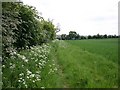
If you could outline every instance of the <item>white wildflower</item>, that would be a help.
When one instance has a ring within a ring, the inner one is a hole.
[[[34,51],[31,51],[31,53],[34,53]]]
[[[23,84],[26,84],[24,80]]]
[[[15,68],[15,64],[14,64],[10,66],[11,69]]]
[[[57,71],[57,68],[53,69],[56,71]]]
[[[21,73],[20,75],[19,73],[19,76],[23,76],[24,74],[25,73]]]
[[[31,74],[30,77],[34,77],[35,75],[36,74]]]
[[[42,79],[38,78],[37,77],[37,81],[40,81]]]
[[[34,60],[33,56],[31,59]]]
[[[25,81],[23,78],[22,81]]]
[[[18,53],[15,51],[12,53],[15,55]]]
[[[38,74],[41,72],[37,71],[35,72]]]
[[[28,59],[23,60],[26,62],[28,62]]]
[[[41,89],[45,89],[45,87],[41,87]]]
[[[21,78],[18,79],[22,80],[22,76]]]
[[[39,60],[37,59],[34,61],[37,62]]]
[[[5,65],[2,65],[3,68],[5,68]]]
[[[12,63],[9,64],[12,65]]]
[[[30,47],[26,46],[27,49]]]
[[[27,58],[24,56],[22,56],[22,59],[25,60]]]
[[[27,73],[28,75],[33,73],[27,69]]]
[[[25,83],[25,87],[27,88],[28,87]]]
[[[29,79],[29,76],[27,76],[27,79]]]
[[[43,64],[39,63],[37,64],[41,65]]]
[[[21,82],[21,80],[18,80],[18,82]]]
[[[35,83],[34,79],[33,82],[34,83]]]

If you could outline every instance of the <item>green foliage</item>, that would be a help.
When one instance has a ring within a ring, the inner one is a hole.
[[[50,48],[49,44],[44,44],[40,46],[35,46],[30,48],[32,49],[24,50],[18,53],[16,52],[13,53],[12,57],[11,57],[2,65],[3,69],[2,67],[3,74],[2,76],[3,78],[3,88],[32,88],[39,87],[39,88],[43,86],[39,85],[41,82],[42,76],[41,78],[41,73],[49,60],[48,56],[50,52]]]
[[[61,69],[63,73],[65,85],[69,88],[117,88],[118,86],[118,54],[117,50],[118,48],[117,43],[117,39],[104,39],[100,40],[73,40],[63,41],[61,40],[57,43],[59,43],[59,46],[57,52],[57,60],[60,67],[61,65]]]
[[[2,42],[3,40],[2,44],[3,50],[2,48],[3,52],[3,58],[5,55],[8,56],[10,52],[14,51],[13,43],[17,40],[14,39],[15,35],[14,31],[17,31],[18,30],[17,26],[20,22],[18,20],[19,16],[18,18],[18,4],[14,3],[2,3],[2,8],[3,6],[2,11]]]
[[[21,5],[20,9],[19,10],[19,16],[21,21],[22,19],[22,23],[18,25],[18,30],[19,28],[18,32],[15,32],[17,36],[16,35],[16,40],[17,40],[14,45],[16,46],[14,47],[21,48],[23,47],[26,48],[26,46],[32,46],[37,44],[37,33],[39,33],[38,30],[39,29],[38,26],[38,21],[35,19],[39,16],[37,16],[37,10],[36,12],[35,8],[25,5]]]
[[[54,41],[49,44],[44,44],[40,46],[37,46],[31,47],[31,49],[24,50],[19,52],[20,53],[14,52],[12,56],[2,65],[3,75],[2,74],[3,80],[3,86],[4,90],[6,88],[48,88],[46,87],[53,88],[59,88],[64,86],[64,79],[61,75],[60,68],[56,61],[57,61],[56,54],[58,46],[58,42]]]
[[[66,40],[67,39],[67,35],[66,34],[62,34],[61,37],[62,40]]]
[[[2,42],[3,48],[3,58],[10,56],[10,53],[15,51],[16,50],[26,49],[27,48],[31,46],[40,45],[43,43],[45,43],[54,39],[55,38],[56,30],[55,26],[53,25],[52,21],[48,20],[49,21],[44,20],[44,18],[40,16],[39,16],[37,11],[34,7],[26,5],[21,4],[23,3],[4,2],[2,5],[3,9],[2,7],[2,26],[3,44]]]
[[[67,40],[73,40],[80,39],[80,35],[78,34],[74,31],[70,31],[69,34],[70,35],[62,34],[61,37],[57,37],[58,39]]]
[[[92,39],[92,36],[90,35],[88,35],[88,39]]]
[[[69,34],[69,39],[74,40],[76,39],[77,33],[74,31],[70,31]]]
[[[100,35],[99,33],[96,35],[91,36],[93,35],[91,35],[85,36],[77,34],[78,33],[74,31],[70,31],[68,35],[64,34],[57,36],[57,39],[62,40],[74,40],[87,39],[99,39],[112,38],[118,38],[118,36],[116,35],[108,35],[107,37],[107,34],[103,35]]]
[[[47,42],[51,40],[55,39],[55,33],[56,29],[54,25],[53,26],[52,21],[48,20],[49,21],[42,20],[42,24],[43,32],[42,31],[43,38],[43,42]]]

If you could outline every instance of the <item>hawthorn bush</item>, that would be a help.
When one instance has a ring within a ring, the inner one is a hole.
[[[41,45],[43,43],[49,42],[55,38],[55,33],[57,29],[53,24],[52,21],[48,20],[43,20],[45,19],[41,16],[40,16],[35,7],[29,6],[22,3],[21,3],[6,2],[2,3],[2,42],[3,40],[2,45],[3,49],[2,50],[3,55],[3,59],[10,56],[10,52],[11,53],[15,51],[20,51],[22,49],[26,49],[30,47],[31,46]]]

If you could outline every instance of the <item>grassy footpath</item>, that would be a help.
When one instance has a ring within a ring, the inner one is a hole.
[[[61,68],[64,78],[64,82],[65,82],[67,87],[76,87],[86,88],[103,87],[107,88],[110,87],[117,87],[118,73],[117,69],[118,71],[117,61],[116,57],[115,57],[117,53],[114,49],[117,49],[116,44],[117,44],[116,40],[105,40],[101,41],[97,40],[90,41],[86,40],[88,41],[59,41],[59,43],[57,53],[57,61],[59,64]],[[112,57],[111,55],[112,53]]]
[[[58,46],[56,42],[52,43],[50,43],[51,47],[49,57],[49,61],[46,65],[46,67],[42,70],[41,75],[42,73],[41,77],[42,77],[41,83],[39,83],[42,87],[49,88],[59,88],[64,86],[63,81],[63,77],[61,76],[61,72],[59,68],[59,66],[57,62],[57,58],[56,53],[57,55],[56,51],[57,53],[57,48]]]

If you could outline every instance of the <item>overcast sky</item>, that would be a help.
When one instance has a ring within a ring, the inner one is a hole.
[[[75,31],[81,35],[87,35],[102,34],[117,34],[118,36],[118,1],[120,1],[120,0],[22,0],[24,3],[30,5],[35,6],[38,11],[42,13],[42,15],[45,19],[49,19],[48,18],[55,20],[53,22],[56,26],[58,22],[60,25],[60,27],[61,31],[57,34],[68,34],[70,30],[71,31]]]

